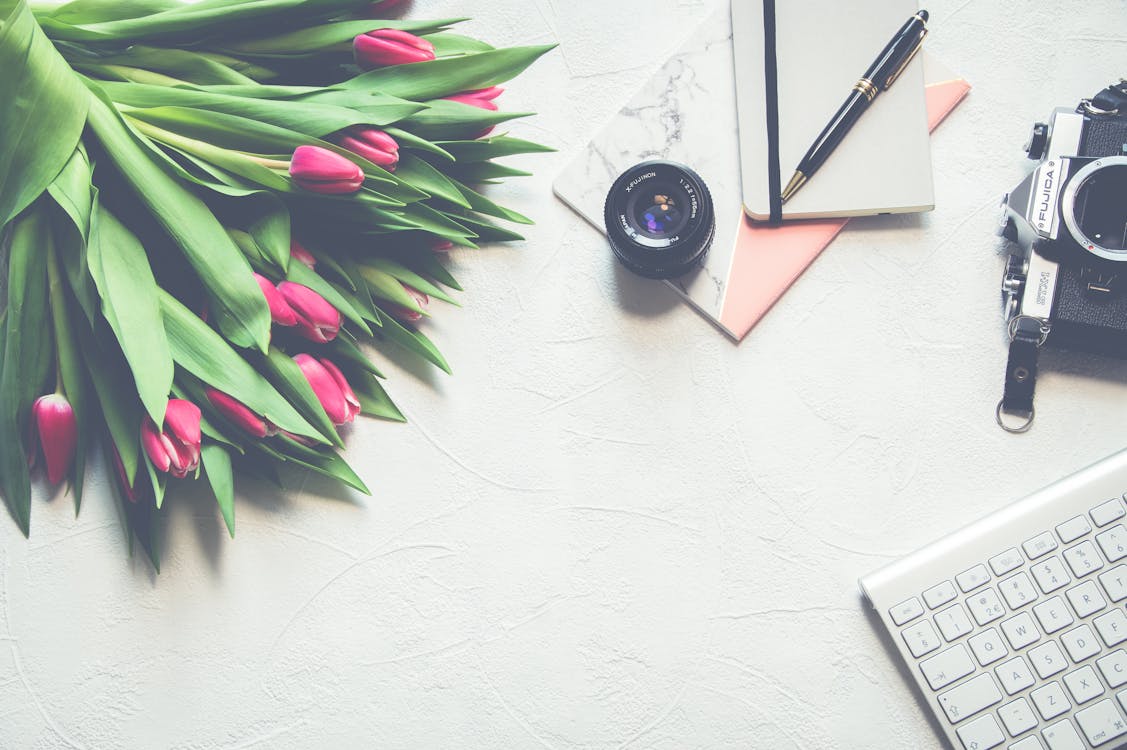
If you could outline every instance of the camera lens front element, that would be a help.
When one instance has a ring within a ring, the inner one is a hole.
[[[1127,157],[1115,156],[1098,159],[1084,166],[1069,180],[1062,198],[1062,209],[1065,223],[1074,240],[1090,253],[1107,260],[1127,261]]]
[[[712,240],[714,232],[714,210],[709,192],[699,175],[686,167],[670,162],[652,161],[635,165],[617,178],[607,196],[604,213],[607,232],[613,252],[620,262],[634,273],[651,278],[671,278],[685,274],[702,260]]]

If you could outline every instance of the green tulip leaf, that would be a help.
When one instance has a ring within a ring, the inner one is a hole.
[[[0,0],[0,70],[5,71],[0,80],[0,144],[0,229],[22,211],[54,181],[73,154],[86,121],[87,103],[80,80],[39,27],[24,0]]]
[[[405,422],[406,418],[390,398],[380,382],[374,376],[361,374],[354,375],[350,372],[349,381],[360,401],[363,415],[399,422]]]
[[[432,297],[457,306],[459,303],[438,286],[399,262],[385,257],[375,257],[364,260],[365,264],[373,269],[377,269],[392,276],[402,282]]]
[[[435,144],[448,152],[454,157],[457,162],[473,162],[519,154],[554,152],[553,148],[532,142],[504,135],[475,140],[449,141],[441,141]]]
[[[427,161],[409,152],[401,152],[399,162],[396,168],[397,177],[426,192],[433,196],[466,208],[472,207],[463,195],[459,187]]]
[[[267,303],[252,275],[249,264],[204,203],[154,162],[134,134],[106,101],[97,94],[90,96],[90,124],[99,141],[116,164],[122,167],[118,170],[132,188],[136,199],[146,208],[188,259],[212,298],[214,312],[223,334],[238,346],[266,349],[269,340],[271,321]]]
[[[448,374],[452,374],[450,367],[435,345],[423,334],[416,330],[406,328],[391,316],[385,313],[382,317],[383,325],[376,334],[376,338],[386,339],[417,355],[422,357]]]
[[[416,34],[428,34],[453,25],[467,19],[456,18],[435,20],[390,20],[378,19],[343,21],[307,27],[300,30],[223,44],[224,50],[233,54],[252,56],[273,56],[286,57],[319,51],[341,45],[350,44],[355,36],[383,28],[400,30]]]
[[[0,489],[15,521],[26,537],[30,527],[30,476],[23,438],[27,433],[31,407],[45,386],[52,356],[48,302],[47,253],[43,250],[49,240],[45,204],[40,202],[14,222],[6,235],[8,264],[6,314],[2,373],[0,379]]]
[[[173,359],[162,321],[159,299],[159,289],[154,278],[145,249],[135,235],[108,210],[99,204],[88,249],[88,265],[102,301],[102,312],[114,333],[132,373],[141,402],[154,423],[162,425],[174,372]]]
[[[227,450],[221,446],[214,443],[205,443],[201,448],[201,464],[203,472],[211,486],[231,538],[235,537],[234,498],[234,478],[231,457]]]

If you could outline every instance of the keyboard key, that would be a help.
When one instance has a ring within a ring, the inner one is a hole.
[[[1086,665],[1075,671],[1065,675],[1063,680],[1075,703],[1079,705],[1095,698],[1103,694],[1104,688],[1091,666]]]
[[[1042,730],[1042,734],[1050,750],[1087,750],[1082,740],[1069,720],[1065,719]]]
[[[1020,698],[1001,707],[998,712],[1009,734],[1014,737],[1036,726],[1038,722],[1026,699]]]
[[[1109,647],[1115,646],[1127,639],[1127,617],[1121,609],[1115,609],[1096,618],[1093,622],[1104,643]]]
[[[1056,549],[1057,545],[1055,539],[1051,533],[1047,531],[1024,542],[1022,547],[1027,557],[1031,560],[1035,559]]]
[[[972,627],[966,612],[962,605],[956,604],[941,611],[934,616],[935,621],[945,639],[950,642],[970,632]]]
[[[1122,692],[1115,694],[1120,704],[1120,707],[1126,711],[1127,711],[1127,691],[1122,691]]]
[[[891,608],[890,615],[895,625],[901,626],[922,615],[924,611],[919,599],[913,597]]]
[[[1098,579],[1112,602],[1117,602],[1121,601],[1127,597],[1127,565],[1119,565],[1099,575]]]
[[[1025,572],[1021,572],[1000,582],[999,587],[1003,597],[1010,608],[1015,610],[1037,599],[1038,595],[1031,581]],[[1127,572],[1127,565],[1124,570]]]
[[[983,673],[938,696],[938,702],[951,723],[957,723],[1001,701],[1002,695],[990,674]]]
[[[1063,543],[1067,544],[1083,536],[1092,530],[1090,525],[1084,516],[1077,516],[1061,524],[1056,527],[1057,533]]]
[[[937,690],[960,679],[974,671],[975,667],[963,644],[958,644],[921,662],[919,666],[932,689]]]
[[[918,658],[940,647],[941,642],[930,622],[925,619],[902,631],[902,635],[910,651],[914,657]]]
[[[1122,503],[1117,499],[1112,499],[1090,510],[1090,515],[1096,526],[1100,527],[1108,525],[1114,521],[1124,517],[1127,513],[1124,509]]]
[[[1032,574],[1043,592],[1047,594],[1069,584],[1071,580],[1059,558],[1054,556],[1036,564],[1031,569]]]
[[[987,714],[961,727],[957,731],[958,736],[966,750],[986,750],[997,747],[1005,741],[1005,737],[992,714]]]
[[[1006,611],[996,593],[992,588],[987,588],[966,599],[966,603],[977,624],[981,626],[1000,618],[1005,615]]]
[[[1097,660],[1096,664],[1109,686],[1113,689],[1127,683],[1127,653],[1123,650],[1117,650]]]
[[[989,564],[995,575],[1000,576],[1005,574],[1021,566],[1024,562],[1020,552],[1015,548],[1011,548],[989,559]]]
[[[1008,746],[1006,750],[1045,750],[1044,746],[1036,736],[1030,736]]]
[[[1078,663],[1100,651],[1100,645],[1088,625],[1084,624],[1062,635],[1060,639],[1073,662]]]
[[[1034,668],[1043,680],[1066,669],[1069,665],[1064,655],[1055,641],[1049,641],[1030,650],[1028,654]]]
[[[1075,622],[1061,597],[1057,596],[1033,607],[1033,611],[1046,634],[1051,634]]]
[[[1012,649],[1018,650],[1039,640],[1041,635],[1028,612],[1024,612],[1001,622],[1000,626]]]
[[[1068,711],[1071,707],[1059,683],[1054,681],[1032,691],[1030,695],[1042,719],[1048,721]]]
[[[1064,551],[1063,556],[1074,576],[1078,578],[1105,567],[1097,551],[1094,544],[1090,541],[1086,540]]]
[[[989,581],[990,577],[989,573],[985,565],[979,564],[957,575],[956,580],[957,584],[964,593],[968,593]]]
[[[924,600],[930,609],[935,609],[947,603],[956,598],[957,592],[952,582],[948,580],[934,586],[923,593]]]
[[[1008,695],[1013,695],[1034,684],[1035,680],[1024,658],[1018,656],[995,668],[995,672],[1003,688]]]
[[[1098,747],[1127,733],[1127,724],[1116,707],[1113,701],[1109,699],[1105,699],[1085,709],[1078,711],[1075,715],[1075,719],[1081,730],[1093,747]]]
[[[1109,562],[1115,562],[1127,556],[1127,531],[1122,524],[1117,524],[1106,531],[1096,536],[1096,540],[1099,544]]]
[[[1008,655],[1008,651],[995,628],[991,628],[981,633],[977,634],[969,639],[969,645],[980,665],[986,666]]]
[[[1066,595],[1080,619],[1106,608],[1106,602],[1100,593],[1095,581],[1089,580],[1067,591]]]

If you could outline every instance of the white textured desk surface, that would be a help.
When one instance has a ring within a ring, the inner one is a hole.
[[[389,389],[412,421],[404,426],[367,421],[352,429],[350,456],[376,494],[370,501],[342,500],[316,479],[286,498],[242,484],[234,542],[209,502],[182,495],[173,502],[163,574],[123,557],[120,528],[98,475],[77,521],[69,498],[36,501],[30,542],[0,518],[0,746],[7,748],[938,748],[939,742],[862,609],[856,577],[991,509],[1126,445],[1127,364],[1046,353],[1035,428],[1021,438],[1005,434],[992,422],[1005,358],[998,289],[1002,260],[994,231],[999,198],[1031,167],[1020,150],[1032,122],[1127,73],[1127,10],[1121,0],[1066,4],[934,1],[929,49],[972,81],[975,90],[933,137],[937,209],[926,216],[855,220],[741,345],[733,345],[662,286],[618,273],[600,235],[550,195],[553,177],[720,0],[443,0],[414,3],[413,14],[474,16],[473,32],[497,44],[559,42],[561,47],[508,88],[503,106],[542,113],[513,132],[554,144],[560,153],[510,160],[537,173],[496,191],[538,222],[523,245],[455,255],[464,308],[441,310],[428,328],[453,364],[456,376],[415,378],[394,367]]]

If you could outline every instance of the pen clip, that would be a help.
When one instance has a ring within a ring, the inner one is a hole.
[[[885,90],[892,85],[918,53],[929,30],[925,28],[919,37],[911,53],[905,57],[903,61],[898,67],[887,79],[883,87]]]

